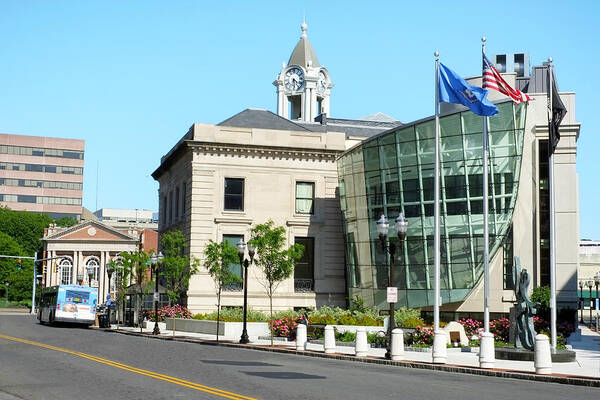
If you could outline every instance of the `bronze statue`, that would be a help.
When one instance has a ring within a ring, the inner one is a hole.
[[[530,299],[528,293],[528,288],[530,281],[530,277],[526,269],[521,269],[520,261],[519,257],[514,257],[515,262],[513,269],[513,286],[516,297],[516,324],[515,347],[520,348],[524,348],[533,351],[535,343],[535,337],[536,333],[534,329],[533,316],[536,312],[535,304]]]

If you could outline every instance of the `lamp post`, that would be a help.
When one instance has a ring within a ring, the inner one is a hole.
[[[598,288],[600,284],[600,272],[598,272],[594,277],[595,284],[596,290],[596,299],[598,299],[599,298],[598,293]],[[596,301],[600,301],[600,300],[596,300]]]
[[[158,306],[159,295],[158,282],[158,265],[162,262],[163,258],[162,252],[159,252],[158,256],[153,252],[150,258],[152,267],[155,277],[155,282],[154,305],[154,309],[155,313],[154,316],[155,321],[153,330],[153,334],[156,335],[161,334],[158,326],[158,310],[157,312]]]
[[[107,296],[109,300],[107,315],[108,323],[108,324],[110,328],[111,320],[111,308],[112,304],[111,297],[111,284],[110,286],[111,281],[111,277],[115,269],[113,263],[112,265],[112,262],[106,265],[106,270],[108,278],[108,285]]]
[[[584,282],[583,280],[579,280],[578,284],[580,291],[580,319],[579,323],[582,324],[584,324],[583,314],[584,312],[584,299],[583,292]]]
[[[249,264],[253,262],[254,257],[256,249],[254,245],[248,244],[248,253],[250,257],[249,260],[244,257],[245,253],[246,244],[241,238],[237,245],[240,264],[243,268],[244,279],[243,284],[244,293],[243,308],[243,329],[241,337],[239,343],[244,344],[249,343],[249,339],[247,331],[247,308],[248,272],[248,268]]]
[[[390,253],[389,276],[389,287],[394,287],[394,272],[395,244],[390,241],[389,246],[386,246],[387,242],[387,237],[389,229],[389,223],[383,214],[377,222],[377,228],[383,251]],[[392,330],[394,329],[395,321],[394,313],[395,311],[395,302],[390,300],[389,304],[388,335],[388,341],[387,350],[385,356],[387,359],[391,359],[391,346]],[[395,227],[399,240],[401,248],[401,252],[403,252],[403,246],[406,235],[408,222],[401,212],[395,220]]]
[[[6,296],[6,305],[8,308],[8,289],[10,285],[10,283],[9,282],[5,282],[6,290],[5,292]]]
[[[587,283],[587,285],[589,289],[590,307],[590,320],[589,322],[591,327],[592,321],[592,289],[594,282],[593,280],[588,280]]]

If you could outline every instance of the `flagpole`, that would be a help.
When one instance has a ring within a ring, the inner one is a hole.
[[[447,337],[445,332],[439,329],[440,289],[440,214],[439,206],[440,196],[440,150],[439,146],[440,138],[440,127],[439,123],[440,103],[440,74],[439,51],[434,53],[436,58],[435,97],[435,160],[434,195],[434,266],[435,270],[434,293],[434,331],[432,355],[432,359],[433,363],[442,364],[446,363],[447,355],[446,349]]]
[[[484,237],[483,256],[484,278],[484,332],[489,334],[489,284],[490,286],[489,277],[489,221],[488,182],[488,134],[487,117],[483,116],[483,169],[482,173],[483,181],[483,219]],[[486,38],[482,37],[482,54],[485,55],[485,44]]]
[[[440,170],[439,139],[440,135],[439,116],[439,53],[435,51],[436,63],[435,117],[435,167],[434,190],[434,271],[435,269],[434,278],[434,333],[439,330],[439,309],[440,287],[440,241],[439,208],[440,186],[439,182],[440,178]]]
[[[555,351],[557,343],[556,330],[556,263],[555,218],[555,201],[554,178],[554,150],[551,126],[553,122],[553,73],[552,58],[548,58],[548,89],[549,97],[548,112],[549,136],[548,140],[549,150],[549,184],[550,206],[550,297],[551,319],[551,340],[552,350]]]
[[[483,157],[482,168],[483,202],[483,234],[484,238],[483,255],[484,281],[484,333],[481,335],[480,344],[479,360],[481,368],[493,368],[495,361],[494,339],[489,329],[490,322],[489,319],[489,300],[490,290],[489,267],[489,213],[488,190],[488,152],[489,148],[488,141],[488,117],[483,115],[482,159]],[[482,65],[485,55],[485,46],[486,38],[482,36]],[[483,70],[482,68],[482,80],[484,79]]]

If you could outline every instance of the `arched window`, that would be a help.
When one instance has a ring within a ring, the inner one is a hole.
[[[93,272],[92,277],[92,281],[94,281],[98,282],[100,263],[100,261],[98,257],[94,256],[91,256],[86,259],[85,264],[85,271],[84,269],[85,279],[90,287],[92,282],[89,282],[89,270],[91,269]]]
[[[59,260],[60,276],[60,284],[64,285],[68,285],[72,283],[72,279],[73,265],[71,257],[67,256]]]

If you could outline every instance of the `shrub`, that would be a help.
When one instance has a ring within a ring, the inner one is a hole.
[[[474,335],[479,335],[479,330],[483,327],[483,323],[480,321],[469,318],[461,318],[461,319],[457,321],[464,327],[465,331],[465,333],[469,339]]]
[[[408,327],[405,322],[408,320],[413,320],[420,319],[421,315],[420,309],[414,309],[408,308],[403,306],[396,310],[394,314],[395,321],[397,326],[403,326]],[[422,323],[416,325],[414,326],[420,325],[424,325],[423,321]]]
[[[192,318],[192,319],[199,320],[205,320],[207,314],[197,313],[199,314],[195,314]]]
[[[397,323],[397,326],[409,328],[416,328],[417,326],[421,326],[425,324],[422,318],[409,318],[404,320],[402,324]]]
[[[356,333],[347,331],[343,332],[336,332],[335,335],[337,341],[344,342],[352,342],[356,340]]]
[[[500,318],[489,322],[491,323],[489,327],[490,331],[494,336],[494,340],[496,341],[509,342],[509,333],[511,322],[506,318]]]
[[[154,310],[150,310],[152,311],[145,311],[143,312],[144,318],[152,322],[157,322],[156,317]],[[158,322],[164,322],[165,320],[165,312],[161,309],[159,310],[158,311]]]
[[[349,299],[349,306],[348,311],[351,313],[364,313],[368,311],[369,310],[367,306],[365,304],[365,300],[361,297],[359,295],[355,295],[353,298]]]
[[[534,326],[534,330],[539,333],[544,331],[548,331],[550,330],[549,323],[545,320],[539,317],[535,316],[533,318]]]
[[[237,307],[232,308],[225,308],[220,311],[219,316],[219,321],[228,322],[239,322],[243,321],[243,308]],[[267,316],[262,312],[258,311],[248,308],[247,315],[247,322],[267,322],[268,320]],[[212,313],[204,314],[202,318],[198,317],[197,319],[203,319],[217,321],[217,311],[213,311]]]
[[[363,316],[359,318],[356,322],[357,325],[362,326],[376,326],[380,325],[378,321],[370,316],[368,315],[363,315]]]
[[[417,326],[415,331],[412,336],[413,340],[413,344],[420,345],[425,345],[430,346],[433,344],[433,340],[434,332],[432,328],[423,327],[421,326]]]
[[[352,315],[348,314],[344,315],[342,315],[338,321],[339,324],[342,325],[356,325],[356,320]]]
[[[159,311],[159,320],[162,312],[163,315],[164,313],[164,317],[173,318],[179,318],[190,319],[192,318],[192,314],[187,308],[177,304],[172,306],[163,306]]]
[[[291,338],[293,337],[294,331],[298,325],[297,319],[292,317],[286,317],[271,321],[271,329],[274,336],[286,337]]]
[[[309,324],[314,324],[335,325],[337,322],[335,318],[333,316],[329,315],[324,315],[326,316],[309,316]]]
[[[533,289],[531,297],[531,301],[539,304],[543,308],[550,308],[550,299],[551,295],[549,286],[540,286]]]

